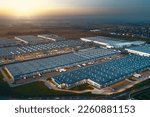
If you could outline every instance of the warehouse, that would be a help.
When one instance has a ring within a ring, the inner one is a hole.
[[[65,85],[67,88],[70,87],[71,87],[84,83],[84,82],[93,85],[98,88],[105,87],[121,81],[129,77],[146,69],[149,69],[150,67],[150,58],[148,57],[139,56],[135,55],[129,55],[126,57],[122,58],[103,63],[98,64],[82,68],[72,71],[60,74],[53,77],[53,80],[56,84],[60,88]]]
[[[11,47],[1,48],[0,51],[0,58],[7,58],[5,59],[14,58],[16,56],[20,55],[29,54],[34,52],[45,51],[56,49],[64,48],[69,47],[81,46],[83,43],[82,41],[68,40],[64,41],[61,41],[50,43],[45,44],[31,45],[16,47]]]
[[[54,41],[64,41],[66,39],[64,38],[54,34],[41,34],[43,35],[38,35],[38,37],[49,40]]]
[[[102,58],[108,56],[114,55],[115,54],[119,54],[120,52],[110,49],[106,50],[108,49],[96,48],[92,48],[94,49],[90,49],[78,52],[66,54],[58,56],[45,58],[34,60],[27,61],[19,63],[16,63],[8,65],[5,66],[5,69],[11,73],[14,78],[12,79],[19,80],[17,79],[27,78],[32,76],[35,75],[49,72],[56,69],[56,68],[67,67],[84,63],[86,63],[93,60]]]
[[[21,41],[16,40],[12,38],[7,38],[3,37],[5,38],[0,38],[0,48],[4,47],[8,47],[15,46],[21,44]]]
[[[136,41],[128,42],[130,41],[121,40],[113,38],[100,36],[95,36],[97,37],[91,37],[81,38],[82,41],[89,42],[93,42],[97,44],[99,44],[103,46],[106,46],[108,48],[120,48],[129,47],[135,45],[140,45],[146,43],[143,41]]]
[[[137,55],[150,57],[150,44],[146,44],[146,45],[137,46],[135,47],[128,48],[124,49],[126,50],[130,53],[137,54]]]
[[[46,39],[40,38],[36,37],[38,36],[27,35],[25,36],[16,36],[15,39],[20,41],[26,44],[34,44],[47,43],[51,41]]]

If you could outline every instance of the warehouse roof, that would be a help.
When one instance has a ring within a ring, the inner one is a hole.
[[[134,45],[140,45],[146,43],[143,41],[129,41],[118,39],[113,38],[109,37],[99,36],[95,36],[97,37],[91,37],[81,38],[81,40],[86,41],[88,41],[96,43],[107,46],[108,47],[119,48],[126,47]]]
[[[19,79],[23,77],[24,76],[33,75],[37,73],[38,72],[43,73],[41,72],[47,71],[60,67],[68,66],[85,62],[90,61],[94,59],[99,58],[106,56],[108,56],[114,54],[119,53],[118,51],[102,49],[100,48],[96,48],[98,49],[91,49],[83,52],[79,52],[67,54],[53,57],[46,58],[34,60],[18,63],[11,64],[6,66],[10,72],[11,72],[15,79]]]
[[[138,56],[134,55],[130,55],[124,58],[119,59],[110,61],[105,63],[95,65],[83,68],[69,72],[63,73],[59,75],[53,77],[54,80],[59,84],[63,84],[63,83],[67,84],[71,84],[70,85],[85,79],[89,79],[103,86],[107,86],[122,80],[127,78],[137,72],[139,72],[145,69],[150,68],[150,58],[146,57]]]
[[[150,54],[150,44],[145,44],[147,45],[143,45],[129,48],[127,49],[137,51]]]

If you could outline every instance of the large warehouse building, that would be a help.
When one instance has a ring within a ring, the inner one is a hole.
[[[90,42],[94,42],[94,43],[102,45],[107,47],[108,48],[120,48],[129,47],[133,45],[140,45],[146,43],[142,41],[131,41],[133,42],[122,40],[116,39],[108,37],[98,36],[95,37],[91,37],[81,38],[82,41]]]
[[[53,41],[64,41],[66,39],[64,38],[54,34],[44,34],[36,36],[44,39],[47,39]]]
[[[1,48],[0,51],[0,58],[6,58],[11,59],[9,58],[14,58],[15,56],[28,54],[41,51],[46,51],[55,49],[59,49],[67,47],[71,47],[80,46],[85,42],[72,40],[67,40],[65,41],[61,41],[55,42],[44,44],[33,45],[29,45],[17,47],[13,47]]]
[[[16,36],[15,39],[20,41],[26,44],[33,44],[46,43],[50,42],[51,41],[46,39],[40,38],[36,37],[38,36],[28,35],[24,35],[26,36]]]
[[[130,48],[124,49],[126,50],[130,53],[137,54],[137,55],[150,57],[150,44],[145,44],[147,45],[143,45]]]
[[[31,77],[35,75],[41,74],[44,73],[49,72],[56,69],[57,68],[63,67],[67,67],[80,64],[86,63],[93,60],[99,59],[104,57],[109,56],[116,54],[119,54],[120,52],[110,49],[94,48],[93,49],[89,49],[73,53],[66,54],[58,56],[45,58],[33,60],[23,62],[19,63],[16,63],[8,65],[5,66],[5,70],[7,70],[9,74],[10,73],[14,80],[16,80]]]
[[[17,46],[17,45],[21,44],[21,41],[11,38],[0,38],[0,48],[5,47]]]
[[[142,71],[150,68],[150,59],[149,57],[145,57],[134,55],[130,55],[128,56],[120,59],[112,60],[108,62],[94,65],[69,72],[63,73],[59,75],[53,77],[53,80],[60,88],[66,86],[67,88],[75,86],[86,83],[93,85],[98,88],[105,87],[121,81],[127,78],[128,78],[136,73],[138,73]]]
[[[8,42],[0,41],[0,69],[6,80],[10,85],[15,86],[21,85],[33,81],[46,81],[46,83],[50,83],[57,88],[64,88],[69,89],[75,86],[83,84],[89,84],[95,88],[104,88],[109,86],[121,84],[129,80],[130,83],[134,81],[143,79],[143,76],[149,72],[150,68],[150,44],[146,44],[142,41],[133,41],[133,42],[106,37],[100,36],[93,37],[81,38],[81,40],[68,40],[56,35],[52,34],[44,34],[42,35],[34,36],[30,35],[24,36],[19,36],[15,37],[16,41],[8,39]],[[22,45],[14,45],[18,43]],[[133,77],[137,75],[140,77]],[[2,44],[5,47],[1,47]]]

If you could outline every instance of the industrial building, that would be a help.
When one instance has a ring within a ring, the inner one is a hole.
[[[146,42],[142,41],[131,41],[133,42],[117,39],[111,38],[109,37],[98,36],[94,37],[91,37],[81,38],[81,40],[87,42],[91,42],[102,45],[102,46],[106,46],[108,48],[123,48],[132,46],[144,44]]]
[[[108,62],[103,63],[94,65],[76,70],[64,73],[58,75],[53,77],[53,82],[55,82],[57,86],[61,88],[63,87],[70,88],[81,84],[88,83],[98,88],[105,87],[121,81],[128,78],[136,73],[138,73],[146,69],[149,69],[150,67],[150,58],[146,57],[139,56],[135,55],[127,55],[129,56],[120,59],[112,60]]]
[[[49,40],[54,41],[64,41],[66,39],[64,38],[54,34],[41,34],[43,35],[38,35],[37,37]]]
[[[16,36],[15,39],[20,41],[26,44],[30,44],[35,45],[33,44],[47,43],[51,41],[49,40],[45,39],[37,37],[37,36],[30,35],[26,35],[24,36]]]
[[[126,50],[130,53],[137,54],[137,55],[150,57],[150,44],[146,44],[146,45],[137,46],[135,47],[128,48],[124,49]]]
[[[3,37],[5,38],[0,38],[0,48],[5,47],[18,46],[16,45],[22,44],[20,43],[22,42],[12,38],[7,38]]]
[[[35,75],[43,74],[44,73],[49,72],[58,68],[68,67],[70,66],[77,65],[89,62],[90,61],[102,58],[108,56],[114,55],[115,54],[119,54],[120,52],[110,49],[94,48],[93,49],[89,49],[77,52],[66,54],[58,56],[45,58],[33,60],[23,62],[19,63],[16,63],[8,65],[5,66],[5,70],[7,70],[10,75],[11,76],[12,76],[14,80],[16,80],[31,77]]]
[[[29,45],[17,47],[11,47],[1,48],[0,51],[0,58],[4,58],[9,59],[16,57],[15,56],[28,54],[41,51],[46,51],[50,50],[63,48],[70,47],[80,46],[85,42],[80,41],[70,40],[66,40],[64,41],[60,41],[51,43],[43,44],[33,45]]]
[[[64,88],[69,89],[75,86],[87,83],[97,88],[102,88],[110,86],[121,81],[130,79],[133,76],[139,76],[144,72],[150,70],[150,44],[146,44],[142,41],[131,41],[133,42],[100,36],[94,37],[81,38],[81,40],[68,40],[54,34],[44,34],[42,35],[34,36],[30,35],[24,36],[15,36],[16,41],[12,40],[6,42],[6,46],[4,41],[0,41],[0,44],[5,46],[0,48],[0,60],[1,70],[2,74],[7,77],[6,81],[12,85],[18,85],[32,81],[43,80],[50,82],[57,88]],[[18,43],[22,45],[14,45]],[[124,52],[125,49],[128,53]]]

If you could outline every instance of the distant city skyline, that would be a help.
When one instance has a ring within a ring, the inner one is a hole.
[[[0,16],[3,17],[40,17],[59,16],[93,16],[101,19],[105,19],[124,20],[150,20],[150,14],[149,16],[150,8],[150,1],[148,0],[38,0],[38,3],[37,0],[6,0],[4,1],[0,1]]]

